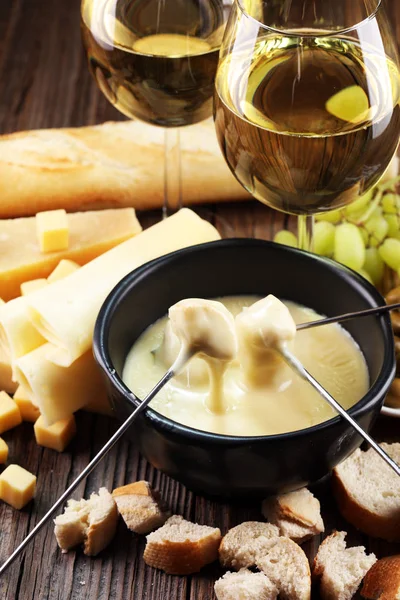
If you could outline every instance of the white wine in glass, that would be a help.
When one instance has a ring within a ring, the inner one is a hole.
[[[241,184],[259,200],[281,211],[299,216],[299,245],[306,250],[311,248],[312,215],[344,206],[369,190],[382,176],[395,152],[400,137],[400,76],[396,43],[382,3],[377,0],[236,0],[226,31],[216,80],[215,119],[218,138],[227,163]]]
[[[180,208],[182,202],[180,164],[179,127],[194,124],[211,116],[215,77],[225,22],[224,0],[83,0],[81,10],[81,29],[90,69],[104,95],[126,116],[165,128],[165,214]]]

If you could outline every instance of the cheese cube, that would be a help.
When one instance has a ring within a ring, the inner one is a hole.
[[[17,509],[22,509],[34,496],[36,488],[36,476],[21,467],[17,465],[9,465],[0,476],[0,499]]]
[[[39,417],[34,426],[34,431],[37,444],[60,452],[64,450],[76,433],[76,424],[74,415],[58,421],[50,426],[46,426],[43,416]]]
[[[27,281],[21,284],[21,295],[25,296],[26,295],[44,287],[48,284],[47,279],[41,278],[38,279],[32,280],[31,281]]]
[[[18,406],[6,392],[2,391],[0,394],[0,434],[18,425],[22,422],[22,418]]]
[[[66,259],[62,259],[59,263],[52,273],[51,273],[47,279],[48,283],[52,283],[59,280],[64,278],[71,274],[75,271],[81,267],[74,261]]]
[[[47,211],[41,212],[36,215],[36,230],[40,249],[42,253],[61,251],[68,249],[69,241],[69,227],[67,215],[65,209],[59,209],[57,210]]]
[[[40,415],[39,407],[35,406],[22,387],[23,386],[19,386],[16,391],[13,398],[14,401],[18,407],[23,421],[36,422]]]
[[[0,464],[5,464],[8,458],[8,446],[5,441],[1,438],[0,439]]]

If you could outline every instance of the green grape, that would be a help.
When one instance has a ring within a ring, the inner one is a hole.
[[[369,244],[370,235],[364,226],[360,226],[359,229],[363,240],[366,247],[370,245]]]
[[[316,223],[314,229],[314,252],[320,255],[329,257],[333,255],[335,238],[335,227],[331,222],[321,221]]]
[[[299,247],[298,246],[298,242],[296,236],[291,232],[287,230],[281,230],[274,235],[273,242],[285,245],[295,248]]]
[[[394,214],[388,214],[384,216],[386,221],[387,221],[388,225],[388,237],[392,237],[395,238],[400,239],[400,217]]]
[[[362,212],[360,211],[365,212],[365,210],[368,206],[374,195],[375,188],[373,188],[363,195],[359,197],[353,202],[348,205],[343,211],[346,217],[351,217],[355,214]]]
[[[332,210],[334,211],[330,211],[322,213],[316,215],[315,218],[317,222],[322,221],[330,222],[330,223],[334,224],[339,223],[342,219],[342,212],[339,210]]]
[[[388,232],[389,226],[386,220],[383,216],[374,216],[374,215],[365,222],[364,226],[368,233],[370,234],[369,239],[369,246],[376,247],[380,245],[386,237]]]
[[[388,193],[383,196],[381,203],[384,213],[389,214],[397,214],[400,209],[400,197],[396,194],[392,193]]]
[[[370,278],[375,285],[379,285],[383,277],[384,273],[385,266],[384,262],[381,257],[377,248],[372,247],[366,249],[365,256],[365,261],[363,267],[363,271],[367,272]]]
[[[351,223],[342,223],[336,227],[335,234],[335,241],[334,256],[335,260],[355,270],[359,270],[362,269],[365,261],[365,244],[359,228],[355,225]]]
[[[380,247],[379,250],[380,255],[384,262],[392,269],[397,271],[400,267],[400,240],[393,238],[387,238]]]

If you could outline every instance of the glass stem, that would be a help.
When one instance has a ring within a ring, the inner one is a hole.
[[[313,251],[314,245],[313,233],[314,227],[314,215],[298,215],[298,245],[299,249],[311,252]]]
[[[181,164],[180,132],[179,128],[165,128],[164,166],[164,195],[163,218],[166,218],[182,208],[182,187]]]

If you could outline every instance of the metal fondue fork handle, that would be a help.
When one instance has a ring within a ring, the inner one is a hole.
[[[400,477],[400,467],[379,445],[346,411],[329,393],[305,368],[299,360],[289,351],[285,347],[278,350],[285,361],[301,378],[311,384],[322,397],[345,419],[350,423],[353,428],[354,428],[395,472]]]
[[[145,398],[120,427],[74,481],[60,497],[50,509],[3,564],[0,568],[0,577],[7,569],[18,557],[37,534],[41,530],[64,503],[77,487],[94,469],[109,452],[133,423],[138,415],[146,408],[151,401],[159,392],[174,376],[180,372],[188,361],[192,358],[193,354],[188,354],[185,350],[180,352],[175,362],[166,373]]]
[[[393,304],[385,305],[373,308],[347,313],[333,317],[325,318],[300,324],[296,326],[297,331],[304,330],[316,327],[333,323],[342,322],[358,317],[383,314],[392,310],[399,309],[400,307],[400,303],[395,303]]]

